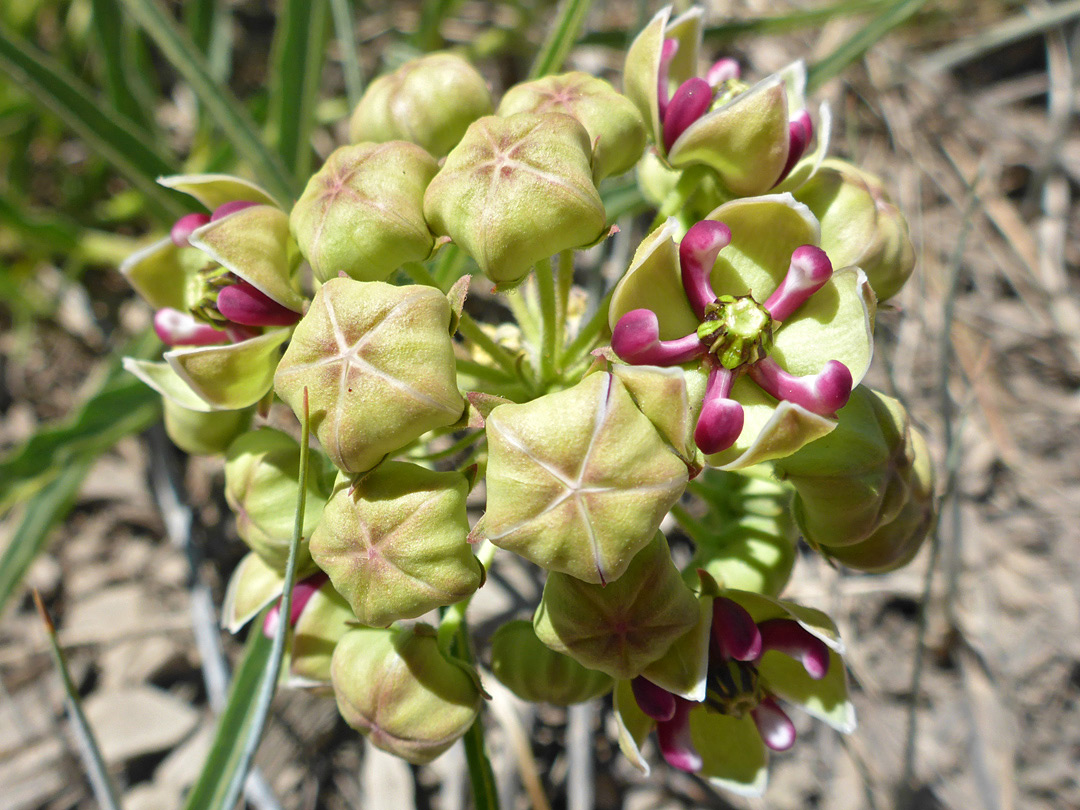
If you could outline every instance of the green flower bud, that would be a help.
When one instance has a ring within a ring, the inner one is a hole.
[[[253,413],[252,409],[229,411],[213,411],[207,412],[186,408],[169,398],[163,396],[165,430],[171,441],[182,450],[193,455],[217,455],[225,452],[231,442],[239,435],[248,429]]]
[[[393,72],[377,79],[366,90],[350,120],[349,137],[352,143],[403,140],[418,144],[436,157],[445,156],[460,140],[467,127],[479,117],[491,114],[493,107],[490,92],[484,79],[467,61],[451,53],[433,53],[406,63]]]
[[[303,412],[305,386],[309,393],[310,424],[328,456],[344,472],[354,474],[370,469],[384,458],[430,430],[457,422],[466,406],[457,388],[453,347],[448,329],[452,312],[446,297],[433,288],[415,285],[400,288],[380,282],[359,282],[348,279],[332,279],[321,287],[304,318],[299,322],[274,378],[275,391],[300,416]]]
[[[594,583],[612,583],[621,577],[633,558],[653,537],[664,516],[681,495],[687,480],[687,468],[637,407],[618,378],[606,373],[593,373],[573,388],[521,404],[500,405],[492,411],[486,423],[488,440],[487,512],[475,532],[543,567]]]
[[[790,496],[788,489],[772,481],[739,474],[707,469],[695,482],[693,491],[707,503],[708,510],[702,518],[685,526],[697,546],[694,557],[684,570],[684,580],[694,588],[698,583],[698,569],[702,569],[724,587],[776,596],[782,591],[790,579],[796,557],[794,527],[787,506]]]
[[[482,580],[482,569],[467,541],[469,530],[465,504],[470,483],[458,472],[436,472],[412,464],[388,461],[353,484],[341,478],[310,541],[310,553],[351,606],[358,620],[365,625],[384,626],[396,620],[417,617],[434,608],[453,604],[475,592]]]
[[[289,217],[291,231],[317,279],[325,282],[343,273],[359,281],[383,281],[405,262],[425,260],[430,254],[435,242],[423,216],[423,193],[438,169],[435,160],[420,147],[400,140],[382,144],[363,143],[339,148],[332,153],[322,168],[311,178]]]
[[[650,543],[637,554],[621,577],[605,586],[585,582],[565,574],[551,573],[548,577],[540,604],[534,617],[534,628],[538,638],[554,650],[569,655],[586,667],[604,672],[619,680],[633,678],[666,653],[675,642],[698,624],[700,611],[697,599],[681,578],[671,559],[666,539],[658,532]]]
[[[331,677],[339,711],[347,723],[379,748],[415,764],[427,764],[445,751],[470,728],[478,715],[481,697],[474,679],[461,667],[446,660],[439,651],[433,629],[425,624],[408,628],[395,627],[388,629],[354,628],[342,637],[334,651],[331,666]]]
[[[894,520],[911,497],[910,484],[914,454],[907,414],[899,402],[860,385],[854,390],[848,404],[838,412],[839,425],[833,432],[809,444],[791,456],[774,463],[777,474],[794,486],[798,495],[793,509],[801,531],[811,545],[836,547],[853,545],[866,539],[882,526]]]
[[[637,108],[606,81],[582,72],[570,72],[516,85],[508,90],[501,101],[496,114],[503,117],[522,112],[546,113],[551,112],[567,114],[579,121],[586,130],[593,145],[593,172],[596,183],[608,176],[621,174],[632,168],[642,155],[646,140],[645,125]]]
[[[448,235],[471,255],[483,272],[498,285],[509,287],[521,282],[534,264],[566,249],[579,248],[596,242],[605,234],[606,212],[593,181],[590,136],[575,118],[557,113],[521,113],[505,118],[489,116],[473,123],[428,187],[424,202],[424,214],[435,233]]]
[[[925,441],[918,431],[910,428],[910,442],[914,455],[908,486],[907,500],[895,518],[881,526],[861,542],[845,546],[822,545],[821,550],[836,561],[854,569],[875,573],[887,572],[905,566],[916,554],[932,528],[935,516],[933,468]],[[796,500],[796,517],[799,517],[798,504]]]
[[[612,679],[604,673],[585,668],[572,658],[552,650],[538,639],[530,622],[518,620],[506,623],[496,631],[491,642],[491,668],[496,677],[516,695],[526,701],[568,705],[584,702],[608,693],[613,685]]]
[[[883,301],[898,293],[914,270],[915,256],[904,216],[888,198],[880,179],[842,160],[828,158],[811,178],[794,192],[794,196],[809,207],[821,223],[821,245],[836,267],[856,265],[862,268],[879,300]]]
[[[329,581],[323,581],[307,598],[293,621],[292,641],[289,653],[289,673],[295,684],[308,686],[329,684],[331,680],[331,662],[334,650],[340,640],[357,621],[345,599],[339,594]],[[295,606],[298,595],[295,590],[293,597]]]
[[[228,449],[225,467],[225,497],[236,518],[236,531],[246,544],[276,570],[284,571],[293,537],[299,478],[300,446],[291,436],[271,428],[265,427],[241,435]],[[303,532],[303,538],[310,538],[319,522],[332,485],[333,471],[320,454],[313,454],[309,463]],[[306,543],[299,547],[301,570],[311,565]]]

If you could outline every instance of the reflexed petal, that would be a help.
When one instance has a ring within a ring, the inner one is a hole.
[[[847,678],[843,660],[837,652],[830,650],[828,672],[824,677],[816,680],[810,676],[800,662],[776,650],[765,653],[759,665],[759,672],[767,690],[841,732],[849,733],[856,728],[855,708],[848,699]]]
[[[155,309],[170,308],[184,311],[187,307],[185,296],[188,278],[197,268],[184,258],[190,259],[192,254],[199,258],[198,252],[190,249],[184,250],[177,247],[169,236],[147,246],[128,257],[120,266],[120,271],[138,294]]]
[[[771,619],[761,622],[758,626],[762,639],[762,654],[770,650],[775,650],[801,662],[808,675],[815,680],[821,680],[827,673],[830,665],[829,648],[818,638],[810,633],[795,621],[790,619]]]
[[[289,329],[279,329],[245,341],[228,345],[171,350],[163,356],[176,373],[201,397],[217,410],[235,410],[255,404],[270,390],[280,355],[280,347],[289,336]]]
[[[189,410],[205,413],[215,410],[212,406],[195,393],[184,379],[180,377],[168,363],[148,361],[129,357],[125,357],[122,362],[124,368],[155,390],[178,405]]]
[[[655,722],[641,711],[633,694],[630,681],[622,680],[617,683],[613,695],[613,711],[618,727],[618,743],[623,753],[633,765],[647,776],[650,772],[650,766],[641,752],[641,747],[655,726]]]
[[[768,752],[762,741],[756,726],[749,715],[739,718],[699,709],[690,714],[691,738],[703,760],[699,775],[709,780],[714,786],[745,796],[759,796],[764,792],[767,782]]]
[[[609,314],[609,325],[613,330],[623,315],[635,309],[648,309],[656,313],[659,323],[659,336],[662,341],[681,338],[697,329],[699,322],[688,301],[682,284],[678,245],[673,239],[679,228],[675,219],[670,219],[661,227],[654,231],[641,242],[626,273],[616,286],[610,303]]]
[[[627,52],[623,74],[624,94],[636,105],[643,117],[655,143],[661,145],[663,141],[659,108],[658,87],[660,72],[660,62],[667,24],[671,11],[670,7],[662,8],[635,38]]]
[[[256,615],[264,607],[281,594],[284,578],[281,573],[267,564],[255,552],[250,552],[242,558],[229,580],[222,608],[222,626],[230,632],[234,634]]]
[[[822,611],[785,600],[778,599],[757,593],[728,589],[725,593],[730,598],[736,601],[746,609],[757,623],[778,618],[793,619],[811,634],[820,639],[831,649],[842,655],[844,647],[834,622]]]
[[[197,174],[195,175],[178,175],[159,178],[158,182],[163,186],[177,190],[192,196],[211,211],[228,202],[239,200],[247,200],[269,205],[277,204],[270,194],[257,185],[244,179],[223,174]]]

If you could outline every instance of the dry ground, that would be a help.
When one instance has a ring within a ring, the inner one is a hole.
[[[873,384],[902,398],[932,440],[943,499],[939,532],[910,567],[884,577],[837,572],[805,554],[788,595],[831,611],[846,638],[860,726],[848,739],[800,721],[801,741],[789,755],[777,757],[767,799],[751,802],[713,795],[696,780],[658,768],[649,782],[636,777],[614,749],[606,702],[567,713],[542,707],[533,715],[501,696],[490,715],[493,753],[507,808],[531,806],[517,767],[534,763],[555,807],[597,808],[772,807],[1062,809],[1080,807],[1080,288],[1076,201],[1080,175],[1080,147],[1075,114],[1080,46],[1075,27],[1052,26],[995,46],[986,35],[1007,20],[1028,20],[1017,6],[969,0],[891,37],[823,91],[841,121],[834,153],[853,156],[881,175],[910,220],[919,259],[918,274],[880,321]],[[222,641],[205,609],[220,602],[223,581],[242,551],[224,519],[219,465],[193,460],[170,481],[168,473],[180,461],[157,435],[124,441],[96,466],[71,516],[29,574],[57,617],[74,672],[130,809],[176,807],[205,753],[218,691],[214,646]],[[460,751],[417,771],[368,749],[338,720],[331,701],[291,691],[283,695],[259,759],[261,772],[284,808],[463,808],[467,789]],[[63,717],[62,696],[37,619],[25,595],[0,622],[0,810],[87,808],[94,806]],[[4,337],[2,445],[10,446],[75,403],[84,375],[103,345],[92,314],[75,294],[65,316],[41,325],[38,344],[16,348]],[[778,67],[793,56],[820,57],[858,27],[846,20],[810,32],[738,47],[761,70]],[[503,560],[489,583],[480,618],[517,608],[530,596],[528,574]],[[371,45],[385,42],[384,31],[411,19],[407,10],[363,23]],[[488,11],[466,3],[453,30],[466,36]],[[194,504],[195,542],[184,549],[186,511],[175,493]],[[590,49],[577,57],[590,68],[617,63],[608,53]],[[734,3],[737,14],[776,13],[775,2]],[[594,26],[616,23],[625,10],[613,3],[589,21]],[[527,757],[512,745],[518,727],[532,739]],[[239,645],[224,638],[224,651],[233,661]],[[273,805],[254,785],[258,807]],[[1046,7],[1032,2],[1027,11],[1037,18]]]

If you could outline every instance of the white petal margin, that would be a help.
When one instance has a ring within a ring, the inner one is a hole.
[[[767,651],[759,666],[759,670],[768,690],[784,700],[842,733],[852,733],[857,725],[856,710],[848,698],[847,677],[843,659],[837,652],[830,650],[828,671],[825,677],[819,680],[811,679],[800,662],[777,651]]]
[[[184,295],[186,282],[178,257],[179,248],[167,236],[142,248],[129,256],[121,263],[119,270],[136,292],[155,309],[169,307],[185,310]]]
[[[254,338],[230,345],[175,349],[164,354],[164,358],[193,391],[210,404],[213,410],[237,410],[257,403],[271,388],[278,359],[278,349],[290,334],[290,329],[277,329]]]
[[[776,187],[775,192],[789,192],[795,190],[816,175],[823,161],[827,157],[829,147],[831,142],[832,120],[831,108],[828,102],[822,102],[819,108],[819,116],[815,134],[816,146],[814,152],[803,156],[785,179]]]
[[[178,405],[189,410],[204,413],[212,412],[214,408],[197,394],[190,387],[168,363],[153,362],[125,356],[122,361],[123,368],[163,396]]]
[[[284,576],[268,565],[254,552],[250,552],[241,559],[230,578],[223,603],[221,620],[222,626],[231,633],[236,633],[272,601],[281,595],[284,580]],[[256,628],[253,632],[261,632],[261,628]]]
[[[651,769],[647,760],[641,752],[641,748],[656,723],[641,711],[632,692],[631,681],[617,681],[613,694],[613,709],[618,728],[618,743],[622,752],[633,765],[647,777],[650,773]]]
[[[679,47],[669,67],[669,81],[673,84],[677,85],[698,75],[700,53],[704,30],[704,9],[700,6],[691,6],[687,11],[672,19],[665,26],[664,39],[677,39]]]
[[[780,77],[784,83],[787,92],[789,120],[806,108],[806,92],[807,74],[805,60],[799,59],[778,71],[776,75]]]
[[[225,203],[237,201],[248,201],[277,206],[277,201],[267,192],[256,184],[241,178],[223,174],[205,174],[178,175],[159,177],[156,181],[161,185],[182,192],[194,198],[211,212]]]

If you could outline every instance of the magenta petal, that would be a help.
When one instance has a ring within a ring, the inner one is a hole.
[[[256,202],[238,200],[225,203],[215,209],[210,219],[212,221],[216,221],[240,210],[261,204]]]
[[[624,314],[617,323],[612,334],[612,349],[625,362],[636,365],[654,365],[669,366],[687,362],[703,355],[706,349],[694,332],[678,340],[659,341],[659,324],[655,313],[647,309],[636,309]]]
[[[720,452],[732,446],[741,434],[744,421],[744,412],[741,404],[728,398],[734,379],[734,373],[720,365],[715,365],[710,372],[701,412],[696,425],[694,434],[695,442],[701,451],[707,455]]]
[[[689,719],[690,712],[696,704],[676,696],[676,709],[672,719],[657,724],[657,733],[660,750],[667,763],[673,767],[683,771],[693,773],[699,771],[703,765],[703,760],[692,743]]]
[[[831,262],[825,252],[816,246],[805,245],[796,249],[792,254],[788,271],[780,285],[767,300],[764,306],[774,320],[783,321],[789,317],[831,278],[833,270]]]
[[[817,638],[795,621],[790,619],[772,619],[761,622],[758,626],[762,639],[762,655],[769,650],[775,650],[801,662],[808,675],[816,681],[826,677],[830,664],[829,649],[821,639]]]
[[[189,238],[192,232],[198,228],[210,222],[211,218],[208,214],[193,213],[181,217],[173,226],[170,232],[170,237],[173,243],[179,247],[185,247],[189,245]]]
[[[296,583],[293,588],[290,609],[290,626],[295,626],[310,599],[328,579],[327,575],[321,571]],[[263,634],[271,639],[276,631],[277,623],[280,617],[280,601],[267,612],[263,627]]]
[[[748,612],[736,602],[726,597],[716,597],[713,603],[712,639],[722,657],[726,660],[752,661],[760,657],[762,646],[762,638],[757,626]]]
[[[658,74],[658,101],[659,117],[662,123],[669,102],[668,83],[668,78],[670,65],[679,48],[677,39],[664,39],[661,51]]]
[[[643,677],[639,676],[631,680],[631,688],[639,708],[649,717],[659,722],[669,721],[674,717],[676,710],[676,696],[660,687]]]
[[[793,723],[773,698],[767,696],[762,701],[751,713],[763,742],[770,749],[776,751],[786,751],[794,745],[796,738],[796,733]]]
[[[676,91],[669,102],[663,118],[663,134],[665,150],[669,151],[680,135],[707,112],[713,101],[713,91],[706,80],[695,76],[683,83]]]
[[[153,322],[155,332],[161,341],[169,346],[203,346],[220,344],[227,342],[227,336],[224,332],[197,320],[189,314],[170,308],[164,308],[155,312]]]
[[[278,303],[248,283],[241,281],[223,288],[218,295],[217,308],[226,319],[235,323],[250,326],[277,326],[294,324],[301,318],[300,314]]]
[[[807,110],[802,110],[794,119],[789,122],[789,155],[777,183],[781,182],[787,176],[798,161],[804,154],[812,139],[813,133],[812,120]]]
[[[814,413],[825,416],[832,415],[847,403],[853,386],[853,378],[848,368],[840,361],[830,360],[819,374],[796,377],[783,370],[774,359],[767,357],[748,367],[748,374],[764,391],[779,400],[786,400],[801,406]]]
[[[741,69],[737,60],[730,58],[721,58],[710,67],[706,74],[706,79],[711,87],[716,88],[727,81],[740,78],[741,74]]]
[[[689,301],[699,319],[704,319],[706,306],[714,302],[716,297],[711,285],[710,275],[718,255],[731,241],[731,231],[725,224],[709,220],[703,220],[692,226],[680,242],[679,249],[682,282]]]

